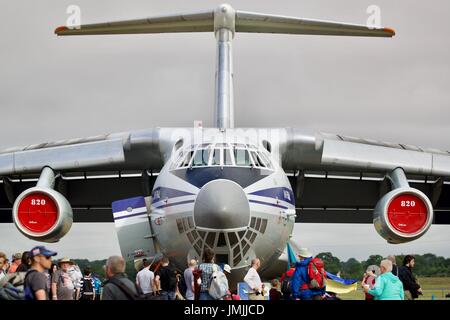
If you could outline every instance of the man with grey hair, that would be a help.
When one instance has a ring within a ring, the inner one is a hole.
[[[120,256],[112,256],[108,258],[106,263],[105,270],[108,281],[105,283],[101,299],[104,300],[134,300],[140,294],[137,289],[135,283],[128,279],[125,273],[125,267],[126,267],[124,259]]]
[[[364,291],[369,294],[373,296],[375,300],[403,300],[404,298],[403,285],[399,278],[392,274],[392,261],[386,259],[381,261],[380,265],[381,275],[377,277],[375,285],[373,289],[369,289],[369,285],[364,285]]]
[[[258,258],[254,258],[251,262],[251,267],[244,278],[244,280],[252,291],[248,294],[250,300],[264,300],[263,289],[264,288],[259,275],[257,271],[259,269],[260,265],[260,261]]]
[[[389,255],[387,258],[388,261],[389,259],[392,263],[392,272],[391,270],[392,274],[393,274],[398,277],[399,275],[399,271],[398,267],[396,263],[396,257],[393,255]]]

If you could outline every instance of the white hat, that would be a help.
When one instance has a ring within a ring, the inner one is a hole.
[[[225,269],[223,270],[229,273],[231,273],[231,267],[227,264],[225,264],[223,269]]]
[[[305,258],[313,257],[312,256],[312,255],[307,248],[300,248],[298,254],[298,256]]]
[[[366,268],[366,272],[372,271],[376,276],[379,276],[381,273],[380,267],[376,265],[371,265]]]

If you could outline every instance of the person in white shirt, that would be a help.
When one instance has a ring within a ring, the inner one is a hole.
[[[260,277],[257,271],[259,269],[260,265],[260,261],[258,258],[254,258],[251,263],[252,265],[251,267],[244,278],[244,280],[253,292],[249,292],[249,299],[252,300],[264,300],[264,296],[262,292],[264,287],[264,286],[261,281]]]
[[[154,292],[153,288],[154,286],[154,274],[150,269],[150,262],[144,259],[143,263],[144,267],[141,271],[139,271],[136,277],[136,284],[140,287],[144,294],[150,294]]]

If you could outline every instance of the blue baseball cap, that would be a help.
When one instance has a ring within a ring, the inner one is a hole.
[[[43,255],[47,257],[54,256],[58,255],[57,254],[57,252],[49,250],[44,246],[37,246],[35,247],[29,251],[30,257],[33,257],[39,255]]]

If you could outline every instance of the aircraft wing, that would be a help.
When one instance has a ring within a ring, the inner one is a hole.
[[[39,173],[43,166],[49,166],[53,169],[61,172],[70,171],[113,170],[162,168],[163,160],[159,144],[159,129],[148,129],[138,131],[110,134],[86,138],[68,140],[11,148],[0,151],[0,176],[11,175],[18,175],[32,173]]]
[[[11,148],[0,151],[0,222],[12,222],[11,209],[16,197],[27,189],[35,186],[43,167],[49,166],[58,174],[54,189],[64,195],[73,207],[75,222],[94,221],[98,222],[107,221],[112,221],[111,212],[111,203],[116,200],[139,195],[150,195],[155,178],[155,173],[159,172],[170,153],[167,149],[172,147],[173,143],[168,143],[174,131],[169,128],[156,128],[129,132],[109,134],[86,138],[68,140]]]
[[[280,155],[282,166],[287,173],[296,194],[297,204],[298,221],[311,222],[371,223],[373,218],[373,209],[380,198],[391,189],[390,184],[386,178],[386,174],[399,167],[403,168],[411,187],[416,188],[423,192],[431,199],[435,212],[435,224],[450,224],[450,151],[423,148],[402,144],[397,144],[332,134],[306,134],[300,130],[291,128],[286,130],[286,139],[280,145]]]

